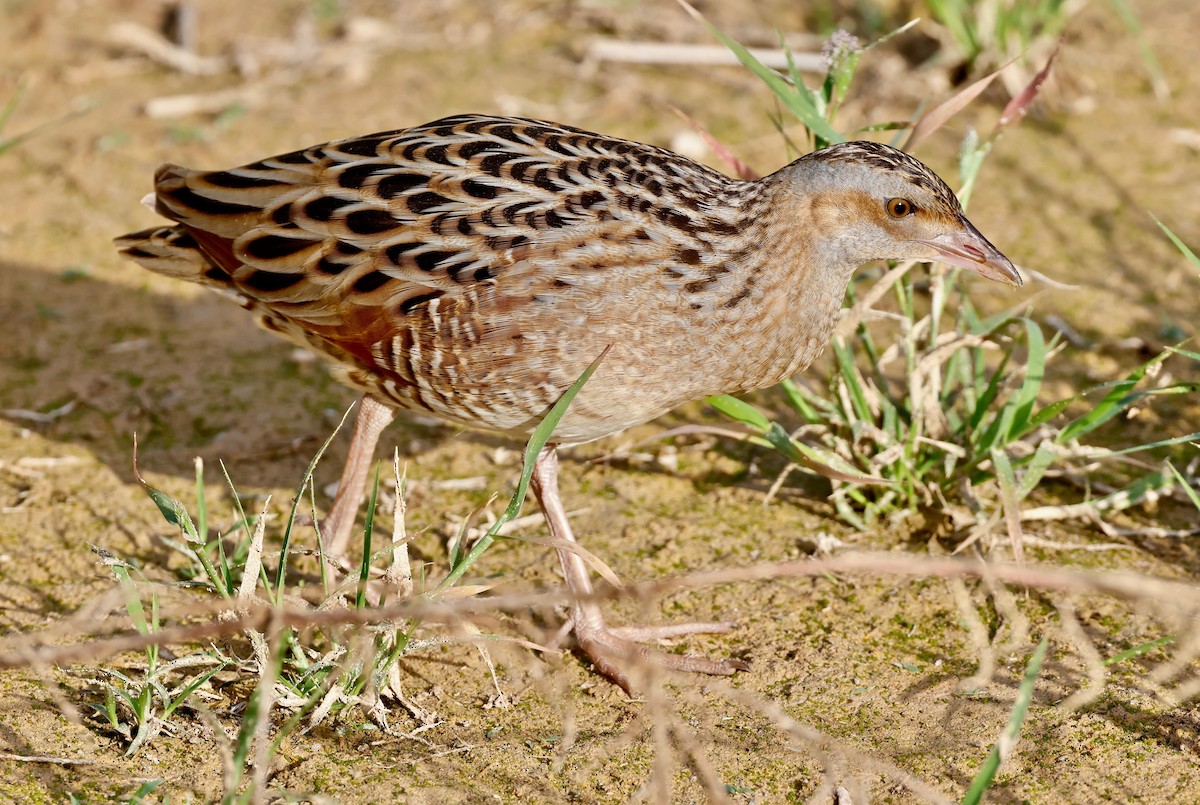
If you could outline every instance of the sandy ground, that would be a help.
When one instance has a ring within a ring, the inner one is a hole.
[[[222,168],[335,137],[398,127],[468,110],[529,114],[667,146],[686,128],[668,107],[680,106],[763,171],[786,158],[767,118],[774,105],[756,80],[737,69],[587,65],[586,44],[598,35],[709,41],[672,3],[487,3],[356,4],[207,2],[199,6],[198,53],[241,61],[255,90],[218,113],[156,118],[145,114],[151,100],[247,85],[227,69],[195,76],[157,64],[113,43],[119,21],[157,27],[163,6],[150,0],[0,2],[0,104],[27,88],[4,134],[45,127],[0,159],[0,409],[0,539],[0,607],[10,651],[114,589],[89,544],[132,559],[158,580],[174,579],[168,528],[132,479],[132,434],[138,433],[141,466],[152,483],[189,500],[193,457],[224,461],[241,489],[284,499],[353,396],[222,299],[122,263],[109,239],[156,221],[139,203],[159,162]],[[274,788],[350,802],[620,802],[647,795],[657,747],[675,746],[671,801],[704,800],[696,766],[679,761],[694,750],[739,803],[805,801],[829,778],[856,792],[855,802],[921,800],[893,771],[957,799],[1006,721],[1031,640],[1004,648],[993,676],[964,694],[979,657],[947,582],[830,575],[675,592],[646,606],[617,605],[614,620],[738,620],[735,633],[678,642],[679,650],[747,659],[753,669],[727,684],[695,679],[649,704],[629,699],[573,658],[497,649],[499,684],[514,704],[499,708],[487,669],[472,648],[429,650],[402,663],[410,701],[437,717],[431,730],[398,707],[385,733],[359,714],[288,739],[274,760]],[[1065,320],[1088,344],[1070,352],[1048,384],[1062,395],[1117,376],[1200,322],[1200,283],[1145,213],[1154,211],[1188,242],[1200,244],[1200,78],[1191,55],[1200,9],[1189,0],[1161,0],[1138,12],[1174,92],[1167,102],[1152,97],[1135,43],[1102,3],[1078,18],[1039,111],[998,145],[973,199],[972,219],[1016,261],[1075,289],[1033,283],[1019,296],[982,288],[982,303],[995,309],[1025,300],[1038,321]],[[888,531],[853,534],[811,488],[789,487],[768,507],[762,501],[779,465],[751,449],[708,441],[681,442],[672,461],[584,462],[669,426],[713,416],[697,404],[636,432],[573,451],[563,488],[583,541],[626,579],[637,580],[807,556],[816,533],[835,534],[850,547],[925,554],[925,544]],[[1191,705],[1172,706],[1139,683],[1162,653],[1120,667],[1099,699],[1074,712],[1059,703],[1084,683],[1084,659],[1070,645],[1055,645],[1019,746],[991,794],[991,802],[1200,802],[1200,719]],[[220,799],[221,757],[210,725],[188,713],[133,759],[115,735],[62,714],[56,694],[87,713],[96,665],[0,673],[0,799],[16,802],[110,801],[157,777],[172,803]],[[519,458],[503,440],[403,421],[387,431],[417,481],[483,477],[475,491],[417,488],[409,504],[417,558],[440,558],[456,521],[513,482]],[[846,119],[892,119],[946,93],[943,68],[910,69],[886,52],[870,70]],[[1130,537],[1118,551],[1033,551],[1032,561],[1131,571],[1187,580],[1198,571],[1194,542]],[[1163,634],[1153,610],[1089,595],[1072,601],[1087,634],[1104,657]],[[480,571],[520,591],[556,581],[553,553],[530,543],[498,543]],[[713,18],[734,32],[804,29],[793,4],[714,3]],[[1112,445],[1200,429],[1198,407],[1169,401],[1163,409],[1105,432]],[[1055,619],[1055,595],[1014,593],[1035,635]],[[1071,523],[1030,533],[1074,546],[1111,541],[1089,526]],[[1195,523],[1196,511],[1168,500],[1133,519],[1180,528]],[[942,170],[951,168],[961,121],[918,154]],[[340,440],[319,475],[331,482],[346,445]],[[50,412],[72,402],[73,409],[40,423],[20,411]],[[973,113],[987,126],[998,108],[984,104]],[[971,587],[976,606],[989,610],[987,591]],[[780,728],[784,715],[813,732]]]

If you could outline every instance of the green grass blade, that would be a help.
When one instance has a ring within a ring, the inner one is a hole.
[[[160,779],[152,779],[144,782],[131,794],[126,802],[130,805],[140,805],[144,800],[148,796],[156,790],[166,780]],[[170,800],[164,800],[165,803]]]
[[[539,425],[534,430],[524,452],[524,462],[527,467],[522,473],[516,492],[504,514],[508,518],[515,518],[519,513],[531,479],[533,466],[543,447],[549,442],[554,430],[579,392],[597,369],[608,353],[611,346],[605,349],[584,371],[580,376],[562,395]]]
[[[1011,424],[1015,414],[1015,408],[1010,404],[1006,404],[1001,409],[990,425],[982,432],[976,444],[977,452],[982,456],[987,455],[994,447],[1003,446],[1004,442],[1000,438],[1002,434],[1008,434],[1011,430]]]
[[[1071,397],[1057,401],[1048,405],[1036,413],[1033,417],[1028,420],[1026,429],[1017,436],[1022,436],[1035,430],[1039,427],[1060,414],[1073,402],[1078,398]]]
[[[1104,665],[1110,667],[1148,653],[1158,648],[1176,643],[1176,638],[1172,636],[1166,636],[1164,637],[1135,646],[1123,651],[1104,661]]]
[[[200,540],[196,527],[190,516],[181,502],[152,486],[142,478],[137,468],[135,459],[135,478],[158,508],[160,512],[169,523],[180,528],[188,543],[194,547]]]
[[[846,462],[842,457],[835,454],[792,439],[778,423],[772,423],[764,435],[765,439],[777,450],[794,463],[809,467],[821,474],[850,483],[861,484],[885,484],[889,482],[881,478],[865,475],[856,467]]]
[[[834,338],[832,344],[841,379],[845,382],[855,414],[859,420],[870,422],[874,420],[861,383],[861,377],[849,347],[839,339]]]
[[[1001,499],[1004,504],[1006,511],[1011,507],[1016,507],[1019,502],[1018,488],[1014,469],[1008,455],[1001,448],[994,448],[990,453],[996,479],[1000,487],[1001,493]]]
[[[220,540],[216,540],[220,559],[220,567],[214,566],[209,556],[208,527],[208,517],[203,474],[203,462],[197,458],[195,463],[196,471],[197,517],[196,525],[197,537],[194,553],[210,583],[223,598],[229,598],[231,586],[227,582],[228,568],[224,558],[223,547]]]
[[[1131,454],[1147,450],[1195,441],[1200,439],[1200,431],[1181,436],[1175,437],[1157,441],[1151,443],[1134,446],[1120,450],[1105,453],[1105,455],[1118,456]]]
[[[723,414],[737,421],[763,431],[769,430],[771,422],[757,408],[744,401],[729,395],[720,395],[707,398],[707,402],[714,408]]]
[[[862,48],[862,52],[870,50],[906,32],[920,23],[920,18],[915,18],[875,40],[869,43]]]
[[[1008,432],[1008,440],[1013,440],[1026,431],[1044,379],[1044,368],[1047,349],[1041,330],[1032,320],[1025,318],[1024,322],[1027,336],[1027,356],[1024,380],[1013,403],[1014,407],[1014,416]]]
[[[1113,512],[1125,510],[1141,502],[1148,493],[1161,491],[1169,485],[1170,480],[1165,472],[1155,472],[1137,479],[1121,489],[1101,498],[1090,501],[1090,507],[1097,512]]]
[[[1200,512],[1200,494],[1193,488],[1179,471],[1172,463],[1168,462],[1167,465],[1170,470],[1185,492],[1196,509]]]
[[[355,601],[355,609],[361,611],[366,605],[366,594],[370,573],[372,549],[373,526],[377,508],[380,467],[377,462],[375,475],[367,510],[366,521],[364,527],[362,556],[360,562],[360,572]]]
[[[1172,242],[1175,246],[1188,260],[1195,268],[1200,269],[1200,258],[1158,218],[1151,212],[1150,216]]]
[[[825,422],[834,411],[834,406],[825,398],[803,386],[795,383],[791,380],[786,380],[781,383],[790,404],[810,423]]]
[[[1131,399],[1130,391],[1143,379],[1149,370],[1163,361],[1169,353],[1164,352],[1137,368],[1124,379],[1109,385],[1110,391],[1092,410],[1074,420],[1061,430],[1055,440],[1059,444],[1064,444],[1095,429],[1124,411],[1137,398]]]
[[[519,514],[527,494],[535,462],[543,447],[549,442],[555,428],[580,390],[599,366],[612,346],[606,348],[585,370],[575,382],[566,390],[533,432],[525,448],[523,467],[517,487],[507,507],[488,531],[437,586],[436,590],[443,590],[455,584],[491,544],[501,527]]]
[[[742,64],[762,80],[786,108],[796,116],[816,137],[829,143],[845,142],[845,138],[831,127],[820,114],[804,86],[792,87],[786,80],[773,70],[760,62],[750,51],[709,22],[694,8],[686,2],[679,0],[689,14],[706,26],[712,34],[730,50]]]
[[[904,420],[896,406],[886,397],[881,397],[880,401],[881,407],[881,418],[882,430],[898,443],[904,441],[906,437],[904,430]]]
[[[1045,658],[1048,646],[1048,639],[1042,638],[1029,661],[1007,724],[982,767],[977,774],[962,801],[963,805],[979,805],[1003,762],[1009,755],[1015,746],[1032,700],[1035,682]]]
[[[284,530],[280,548],[280,556],[275,578],[276,604],[282,604],[282,593],[285,581],[291,538],[296,518],[306,490],[311,483],[314,471],[325,452],[345,423],[353,407],[347,409],[337,426],[321,446],[317,452],[309,462],[302,480],[292,500],[288,518]]]
[[[1056,458],[1055,452],[1048,441],[1041,441],[1033,456],[1028,462],[1017,491],[1019,499],[1023,499],[1031,493]]]
[[[817,411],[809,402],[804,393],[791,379],[786,379],[780,383],[790,405],[810,424],[821,420],[821,418]]]
[[[237,735],[231,760],[233,784],[226,792],[222,801],[223,805],[237,801],[237,789],[246,770],[259,720],[270,718],[270,700],[274,697],[268,697],[268,688],[278,680],[283,660],[284,648],[288,640],[280,639],[277,646],[268,659],[268,667],[261,669],[261,676],[251,695],[241,718],[241,726]],[[267,792],[252,792],[264,797]]]
[[[196,529],[200,542],[207,543],[208,530],[207,521],[207,509],[203,476],[203,462],[198,458],[195,463],[196,475],[197,515]],[[205,549],[199,548],[198,552]]]
[[[184,535],[192,556],[199,562],[212,587],[220,594],[227,599],[229,587],[225,585],[223,573],[213,566],[207,555],[207,543],[181,502],[151,486],[138,473],[135,460],[135,478],[154,502],[168,522],[178,527]],[[201,522],[206,522],[206,515],[201,517]],[[203,510],[203,498],[201,498],[201,507]]]
[[[196,676],[172,700],[167,702],[161,716],[163,720],[167,720],[180,705],[184,704],[191,695],[213,676],[228,666],[223,662],[208,671]]]
[[[130,576],[128,566],[123,561],[112,565],[112,571],[117,578],[122,589],[126,611],[137,632],[145,637],[151,630],[136,584]]]
[[[987,384],[976,402],[969,421],[969,427],[973,430],[978,429],[986,416],[991,410],[992,405],[999,393],[1008,363],[1012,353],[1007,351],[1002,358],[998,367],[990,376]]]
[[[796,65],[792,52],[786,45],[782,31],[778,31],[780,46],[784,53],[787,66],[787,80],[785,84],[789,92],[795,95],[798,102],[807,108],[811,108],[813,118],[831,122],[833,111],[828,103],[831,95],[829,71],[820,90],[810,90]],[[816,148],[822,148],[831,143],[818,135],[814,135]],[[776,91],[777,101],[785,101]]]
[[[970,330],[973,334],[986,336],[996,332],[1006,325],[1020,321],[1020,319],[1012,316],[1011,312],[1003,312],[980,320],[971,308],[968,300],[964,299],[964,317],[968,318]]]
[[[1182,349],[1178,347],[1167,347],[1168,351],[1177,354],[1185,356],[1197,361],[1200,361],[1200,352],[1196,352]]]

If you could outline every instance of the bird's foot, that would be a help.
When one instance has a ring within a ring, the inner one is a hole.
[[[667,653],[648,648],[641,643],[692,634],[728,632],[737,626],[735,622],[708,622],[666,625],[655,627],[608,627],[597,609],[581,612],[577,606],[572,617],[572,625],[579,651],[591,661],[596,670],[630,693],[634,693],[635,683],[651,666],[676,671],[725,676],[750,669],[746,662],[734,659],[716,660],[699,656]]]

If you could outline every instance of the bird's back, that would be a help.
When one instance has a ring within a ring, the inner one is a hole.
[[[615,348],[562,427],[564,439],[589,439],[636,423],[709,391],[713,380],[656,379],[654,368],[671,359],[663,339],[696,348],[680,310],[729,272],[729,245],[758,198],[743,184],[662,149],[535,120],[463,114],[417,127],[328,143],[224,171],[194,171],[167,164],[156,175],[156,208],[179,225],[136,232],[117,241],[125,255],[153,270],[213,287],[237,297],[266,327],[332,358],[347,381],[396,406],[423,410],[473,426],[504,430],[525,430],[608,344]]]

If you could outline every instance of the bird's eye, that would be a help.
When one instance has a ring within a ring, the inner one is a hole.
[[[909,200],[902,198],[892,198],[887,200],[886,205],[886,209],[889,215],[895,219],[900,219],[912,214],[915,210],[914,205]]]

